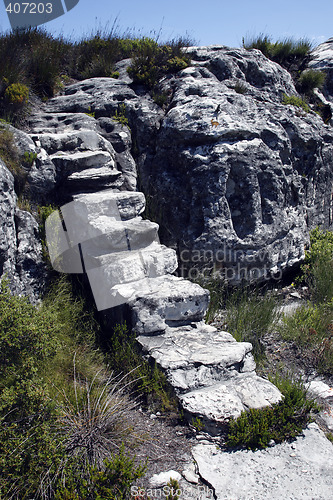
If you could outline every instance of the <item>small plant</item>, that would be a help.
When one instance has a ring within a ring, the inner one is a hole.
[[[6,88],[4,95],[5,95],[5,99],[11,104],[17,106],[23,106],[28,103],[29,95],[29,90],[27,86],[23,84],[19,83],[13,83]]]
[[[200,432],[204,427],[204,425],[202,421],[199,417],[196,417],[195,420],[193,416],[191,423],[191,424],[196,430],[196,431]]]
[[[164,492],[167,496],[166,495],[166,500],[177,500],[181,497],[182,493],[180,486],[177,480],[170,478],[170,479],[165,488],[164,487]]]
[[[320,88],[324,85],[326,77],[325,73],[316,70],[308,69],[303,71],[300,76],[297,83],[300,92],[304,94],[310,94],[316,88]]]
[[[242,413],[237,419],[230,421],[228,430],[227,443],[227,447],[245,447],[254,450],[260,448],[266,448],[272,439],[275,443],[294,438],[300,434],[310,420],[312,411],[317,411],[318,407],[313,400],[307,400],[306,395],[306,390],[300,379],[294,380],[288,377],[283,377],[279,373],[270,380],[278,386],[283,395],[283,400],[279,403],[273,405],[262,409],[251,409]]]
[[[63,403],[59,405],[58,429],[64,437],[65,452],[68,457],[79,457],[80,462],[101,468],[105,459],[109,456],[110,450],[120,449],[122,441],[129,438],[131,427],[128,422],[129,413],[136,407],[135,401],[130,399],[127,391],[129,384],[124,377],[115,377],[112,373],[108,376],[98,371],[90,383],[87,379],[80,380],[77,373],[74,356],[74,374],[73,378],[75,398],[73,404],[66,394],[62,394]]]
[[[128,118],[126,116],[126,105],[123,103],[119,105],[117,111],[116,109],[115,115],[112,116],[112,118],[123,126],[129,126]]]
[[[294,40],[291,38],[287,38],[273,42],[271,38],[267,35],[261,34],[260,35],[248,40],[243,39],[243,47],[247,49],[258,49],[268,58],[288,68],[293,64],[300,65],[312,49],[312,44],[308,39]]]
[[[88,112],[85,113],[86,115],[91,117],[95,118],[95,112],[93,111],[92,110],[90,106],[89,105]]]
[[[22,161],[23,166],[27,167],[31,167],[37,158],[37,153],[29,152],[25,152],[23,156],[21,161]]]
[[[109,364],[113,369],[115,373],[129,373],[129,379],[134,378],[133,389],[138,390],[142,396],[146,397],[148,401],[158,403],[162,410],[173,410],[178,407],[176,401],[170,389],[165,375],[158,367],[155,363],[151,364],[142,357],[139,344],[136,340],[135,332],[129,332],[125,323],[116,325],[108,335],[108,339],[103,346],[106,352],[106,357]]]
[[[310,112],[310,108],[308,104],[300,97],[296,96],[289,96],[285,94],[283,94],[282,104],[286,105],[290,105],[295,106],[302,109],[307,113]]]
[[[277,322],[279,317],[276,300],[273,295],[260,295],[256,290],[252,291],[245,289],[232,293],[227,300],[226,310],[227,309],[225,321],[229,332],[239,341],[251,342],[253,346],[253,355],[258,363],[265,357],[265,350],[263,342],[263,337]]]

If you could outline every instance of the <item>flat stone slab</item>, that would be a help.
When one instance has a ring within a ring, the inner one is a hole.
[[[333,445],[315,423],[311,423],[297,439],[291,443],[285,442],[266,449],[253,452],[249,450],[230,452],[219,451],[215,445],[199,444],[193,448],[192,454],[198,466],[200,476],[214,491],[216,500],[279,500],[283,499],[290,500],[327,500],[332,498],[333,484]]]
[[[94,219],[99,216],[103,215],[108,216],[112,216],[116,206],[120,220],[126,220],[131,219],[141,214],[145,208],[145,197],[143,193],[130,191],[115,191],[111,189],[107,189],[100,192],[84,194],[79,194],[73,197],[73,199],[76,203],[76,208],[75,208],[77,216],[84,217],[87,222]]]
[[[60,151],[54,154],[50,155],[50,159],[63,171],[71,173],[78,171],[84,170],[91,167],[95,168],[102,167],[107,165],[113,168],[115,167],[115,163],[110,153],[106,151],[81,151],[70,153]]]
[[[195,364],[202,364],[211,365],[222,364],[226,367],[233,365],[236,362],[240,363],[244,358],[246,354],[252,350],[252,345],[247,342],[237,342],[230,333],[222,331],[217,331],[216,328],[206,325],[202,322],[194,326],[188,325],[175,328],[168,328],[166,332],[156,338],[152,338],[148,336],[141,336],[137,338],[140,343],[156,360],[163,368],[179,368]]]
[[[170,275],[139,281],[117,287],[117,291],[128,296],[128,302],[132,312],[132,326],[134,330],[138,335],[155,334],[165,331],[167,326],[185,324],[202,320],[207,310],[209,301],[209,292],[199,285],[184,279]]]
[[[282,396],[279,390],[269,381],[260,377],[253,373],[242,373],[234,372],[230,378],[213,386],[210,386],[195,390],[179,396],[183,409],[188,413],[192,415],[197,415],[203,419],[204,423],[208,422],[208,427],[211,432],[218,432],[218,424],[224,425],[231,417],[237,418],[241,412],[250,408],[262,408],[281,401]],[[209,423],[217,424],[216,428],[210,427]]]

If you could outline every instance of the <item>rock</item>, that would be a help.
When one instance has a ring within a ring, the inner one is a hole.
[[[198,484],[199,480],[199,477],[197,473],[196,472],[195,465],[193,464],[191,464],[187,469],[182,472],[183,477],[189,482],[193,484]]]
[[[18,294],[22,294],[28,296],[32,302],[36,302],[40,297],[41,292],[44,290],[45,272],[42,257],[42,250],[38,235],[38,224],[34,218],[30,213],[19,210],[16,206],[17,198],[14,188],[14,177],[0,160],[0,276],[6,276],[9,281],[9,285],[13,293]]]
[[[17,245],[16,230],[14,217],[16,208],[17,197],[14,188],[14,179],[12,174],[6,167],[4,163],[0,159],[0,275],[7,274],[10,279],[12,279],[15,272],[15,257]]]
[[[327,384],[320,380],[314,380],[309,383],[309,384],[307,389],[309,394],[313,397],[317,397],[325,399],[329,398],[333,398],[333,388],[327,385]]]
[[[254,374],[242,374],[235,372],[229,379],[210,386],[194,390],[185,394],[179,395],[181,404],[186,413],[192,415],[198,415],[205,425],[207,430],[213,434],[220,433],[225,423],[232,418],[237,418],[242,412],[249,408],[261,408],[280,401],[282,397],[280,391],[270,382]]]
[[[151,487],[155,488],[159,488],[164,486],[172,479],[177,481],[181,480],[181,476],[178,472],[173,470],[169,470],[169,471],[158,473],[160,474],[155,474],[150,478],[149,483]]]
[[[147,335],[162,332],[166,329],[167,325],[176,325],[202,320],[208,307],[209,296],[209,292],[203,289],[198,285],[178,277],[167,275],[162,277],[150,278],[136,282],[118,286],[117,290],[120,295],[128,297],[128,304],[130,308],[132,316],[132,328],[138,335],[143,334]]]
[[[248,450],[235,451],[231,453],[220,451],[213,445],[205,445],[199,444],[193,448],[192,453],[197,464],[200,476],[214,491],[216,500],[232,499],[243,500],[255,498],[259,500],[270,499],[277,500],[282,497],[291,500],[298,498],[324,500],[330,497],[333,485],[333,478],[331,472],[333,466],[332,445],[316,424],[312,423],[303,431],[303,435],[299,436],[294,443],[296,447],[294,452],[295,457],[291,459],[289,455],[293,452],[290,443],[285,442],[270,448],[253,452]]]
[[[165,79],[160,86],[164,92],[172,91],[172,99],[155,141],[154,151],[138,158],[141,183],[145,193],[159,201],[155,216],[161,227],[160,237],[164,244],[177,248],[182,276],[198,277],[197,268],[209,269],[234,283],[280,278],[284,272],[300,263],[304,258],[304,246],[309,243],[308,229],[319,224],[326,228],[331,227],[330,202],[333,175],[329,166],[333,161],[332,132],[315,113],[300,113],[295,106],[287,106],[282,103],[282,93],[297,95],[289,73],[255,50],[216,48],[188,48],[192,58],[192,66],[182,71],[174,79]],[[151,139],[137,134],[138,148],[147,152]]]
[[[311,53],[311,59],[308,64],[308,67],[315,70],[322,71],[326,73],[326,80],[324,86],[324,93],[326,98],[333,104],[333,38],[329,38],[327,41],[321,44],[314,49]]]
[[[228,371],[240,369],[245,358],[252,349],[252,344],[244,342],[237,342],[229,333],[218,331],[213,327],[206,325],[202,322],[195,325],[188,325],[176,328],[167,328],[164,334],[157,337],[145,336],[140,335],[137,339],[144,351],[148,353],[161,367],[167,371],[168,377],[174,387],[182,392],[201,387],[209,386],[225,378],[229,378]]]

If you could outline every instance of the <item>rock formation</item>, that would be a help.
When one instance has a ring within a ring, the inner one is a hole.
[[[160,90],[169,100],[164,110],[141,88],[136,87],[126,73],[127,61],[119,65],[120,79],[94,78],[68,86],[63,95],[54,98],[31,115],[28,133],[12,129],[20,152],[30,152],[38,155],[32,165],[25,168],[31,197],[38,204],[55,203],[62,207],[62,214],[66,224],[66,207],[74,210],[78,227],[66,225],[68,240],[81,245],[82,267],[87,273],[99,310],[126,303],[128,318],[145,355],[156,361],[165,371],[188,418],[200,417],[209,432],[219,433],[225,422],[247,408],[259,408],[281,400],[281,394],[270,382],[256,375],[251,343],[237,341],[227,332],[219,331],[203,322],[209,299],[208,291],[182,277],[205,267],[217,271],[234,283],[243,280],[261,280],[277,276],[301,262],[309,237],[309,229],[319,224],[326,228],[332,227],[332,187],[333,135],[330,123],[324,124],[319,116],[282,103],[283,94],[297,95],[289,73],[263,56],[259,51],[221,47],[188,48],[192,61],[190,67],[160,82]],[[0,273],[9,276],[13,292],[29,294],[35,301],[41,292],[44,272],[37,222],[30,213],[18,209],[13,176],[0,161]],[[220,456],[211,448],[200,446],[194,452],[201,473],[211,485],[217,479],[202,471],[210,462],[212,468],[220,466]],[[330,77],[330,64],[322,65],[325,47],[314,53],[312,66],[324,68]],[[148,201],[147,211],[161,226],[161,244],[157,237],[158,224],[142,218],[146,200],[138,187],[145,193]],[[130,129],[113,119],[120,108],[125,113]],[[331,101],[331,87],[327,82],[324,98]],[[213,485],[216,492],[224,486],[219,483]],[[117,206],[118,219],[111,210]]]

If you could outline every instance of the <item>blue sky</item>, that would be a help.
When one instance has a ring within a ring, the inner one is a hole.
[[[333,36],[333,0],[274,0],[203,0],[199,1],[181,0],[80,0],[77,6],[63,16],[44,25],[47,30],[55,34],[61,33],[74,38],[84,34],[88,34],[101,27],[112,26],[116,18],[120,34],[128,29],[143,35],[153,36],[160,32],[160,40],[165,40],[182,35],[188,35],[200,45],[221,44],[236,47],[241,45],[243,36],[250,36],[262,33],[271,35],[273,39],[288,37],[298,38],[307,37],[316,45]],[[3,1],[0,0],[0,27],[4,32],[10,28]]]

